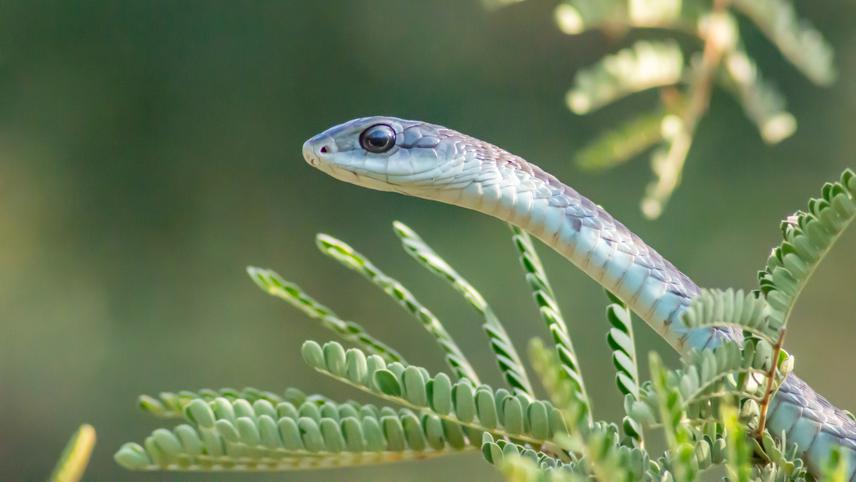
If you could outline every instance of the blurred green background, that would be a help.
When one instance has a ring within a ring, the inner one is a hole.
[[[744,29],[745,41],[766,74],[783,89],[800,124],[796,135],[777,147],[766,147],[730,97],[717,92],[690,155],[683,183],[660,222],[644,221],[637,206],[650,172],[643,158],[602,175],[583,174],[570,162],[574,151],[635,109],[654,104],[656,93],[641,95],[583,119],[568,112],[562,100],[576,70],[618,47],[596,33],[573,38],[560,34],[552,21],[553,1],[534,0],[491,13],[474,1],[403,2],[394,0],[328,1],[3,1],[0,5],[0,453],[1,480],[37,480],[46,477],[67,438],[82,421],[94,424],[99,437],[88,480],[237,480],[233,475],[136,474],[119,469],[111,457],[123,441],[140,441],[162,423],[135,409],[136,395],[169,390],[248,385],[278,391],[289,385],[346,399],[360,394],[311,372],[301,361],[298,348],[304,339],[329,340],[333,335],[257,289],[242,271],[249,264],[272,267],[431,370],[442,369],[441,357],[424,331],[374,287],[322,257],[313,246],[313,234],[323,230],[351,243],[405,283],[443,319],[491,384],[500,382],[476,315],[441,282],[419,268],[401,251],[389,225],[396,218],[410,224],[484,291],[519,344],[543,331],[522,278],[506,228],[494,220],[462,210],[341,184],[306,166],[299,152],[303,140],[326,127],[359,115],[388,114],[437,122],[489,140],[540,164],[604,206],[702,285],[749,287],[778,236],[777,223],[853,161],[856,88],[854,1],[798,1],[799,10],[826,34],[838,53],[839,82],[830,89],[817,89],[793,69],[753,28]],[[855,233],[850,231],[820,270],[798,306],[787,341],[801,375],[842,408],[856,408],[856,383],[844,375],[853,370]],[[604,339],[603,296],[598,287],[557,256],[542,250],[570,323],[598,416],[617,420],[621,409]],[[497,477],[475,454],[427,462],[330,472],[247,476],[248,480],[428,480]],[[640,326],[641,350],[671,351],[646,328]]]

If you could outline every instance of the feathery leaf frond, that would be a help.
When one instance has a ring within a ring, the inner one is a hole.
[[[705,422],[700,425],[687,427],[695,447],[694,453],[689,463],[693,464],[693,470],[700,472],[721,464],[727,459],[727,449],[725,435],[722,428],[722,424],[718,422]],[[676,453],[667,451],[658,462],[662,473],[670,472],[675,464]]]
[[[311,318],[317,320],[326,328],[334,332],[344,340],[353,343],[374,354],[381,356],[386,360],[404,362],[404,360],[398,352],[367,332],[362,326],[354,322],[341,319],[333,310],[323,305],[307,294],[297,285],[286,280],[272,270],[254,267],[248,267],[247,272],[251,279],[264,291],[269,294],[285,301]]]
[[[607,340],[612,352],[613,364],[616,370],[615,380],[619,390],[627,399],[626,405],[640,399],[640,384],[638,364],[635,347],[635,338],[632,323],[632,314],[622,301],[607,291],[608,296],[612,302],[606,307],[606,314],[611,327],[607,335]],[[633,442],[637,446],[643,446],[643,434],[641,425],[631,417],[625,415],[622,421],[622,428],[624,432]]]
[[[557,470],[553,468],[541,466],[538,461],[524,455],[518,455],[513,453],[506,455],[502,452],[503,455],[499,465],[499,469],[508,482],[586,482],[590,480],[587,476],[582,475],[566,470]]]
[[[255,400],[216,398],[209,401],[198,399],[192,401],[184,408],[184,415],[188,422],[171,429],[157,429],[141,445],[130,443],[123,446],[115,456],[117,462],[130,469],[145,470],[292,470],[343,467],[395,461],[431,458],[474,449],[463,444],[455,444],[445,433],[445,423],[434,415],[350,402],[339,404],[328,402],[321,405],[309,400],[297,406],[289,402],[271,403],[266,400]]]
[[[526,232],[517,227],[510,225],[513,234],[512,239],[519,253],[519,259],[539,310],[539,314],[549,330],[555,346],[555,350],[561,365],[561,373],[570,385],[571,390],[576,392],[573,396],[582,407],[591,423],[591,403],[587,394],[575,350],[572,343],[570,334],[543,266],[530,237]]]
[[[798,16],[790,0],[733,0],[734,6],[754,22],[791,63],[802,71],[804,75],[817,84],[828,85],[835,81],[837,75],[833,60],[833,51],[821,34],[806,20]]]
[[[630,313],[619,299],[610,294],[608,342],[613,351],[619,389],[625,396],[624,440],[615,424],[590,419],[590,410],[567,329],[539,258],[527,234],[514,228],[514,240],[531,289],[558,350],[548,348],[537,338],[530,343],[531,361],[553,403],[536,399],[519,387],[494,389],[464,376],[456,382],[444,373],[430,374],[425,368],[389,360],[387,351],[373,353],[377,345],[349,339],[365,349],[347,348],[336,342],[305,342],[300,351],[306,363],[321,373],[398,406],[378,406],[351,401],[339,402],[291,388],[281,394],[250,388],[169,392],[139,398],[141,408],[159,417],[182,417],[185,422],[171,429],[156,429],[142,444],[126,443],[114,456],[123,467],[140,470],[270,471],[342,467],[430,458],[480,449],[485,459],[516,480],[536,481],[625,480],[689,481],[711,466],[725,464],[734,481],[803,481],[809,477],[795,445],[788,443],[787,433],[773,435],[764,430],[765,407],[772,394],[793,368],[793,358],[780,350],[788,312],[815,267],[856,214],[856,174],[847,169],[838,182],[825,185],[820,199],[810,200],[807,212],[798,213],[783,224],[784,243],[774,251],[761,277],[761,291],[702,290],[682,317],[688,329],[730,328],[749,333],[742,345],[732,340],[688,353],[677,370],[667,370],[656,353],[650,353],[651,380],[640,382]],[[479,293],[406,226],[396,222],[396,231],[410,255],[448,282],[484,315],[486,328],[500,327],[495,339],[510,343],[494,314]],[[318,241],[325,253],[366,276],[413,314],[424,310],[405,289],[344,243],[322,235]],[[319,320],[338,320],[335,314],[271,271],[253,268],[249,274],[267,292],[283,298]],[[663,429],[668,449],[655,461],[641,442],[642,426]],[[836,451],[820,473],[830,481],[847,479],[847,461]],[[751,428],[758,437],[746,438]],[[730,404],[739,398],[739,410]]]
[[[655,0],[628,2],[624,0],[565,0],[555,8],[554,17],[561,31],[570,35],[579,34],[591,29],[600,28],[607,30],[616,30],[630,28],[668,28],[690,32],[695,26],[701,13],[699,6],[693,1]]]
[[[568,106],[575,114],[584,114],[590,112],[625,96],[652,88],[673,85],[681,80],[684,64],[683,55],[677,43],[670,41],[639,41],[631,47],[605,57],[599,62],[592,66],[577,72],[574,82],[574,87],[567,93],[566,100]]]
[[[596,422],[592,430],[583,433],[567,434],[561,434],[556,437],[559,445],[568,450],[572,450],[581,454],[585,467],[596,480],[609,481],[624,481],[628,482],[650,479],[649,472],[651,465],[647,452],[642,449],[621,444],[617,426],[610,423]]]
[[[447,363],[457,377],[466,377],[478,384],[478,375],[457,344],[437,317],[427,308],[421,304],[409,290],[396,280],[386,275],[367,258],[342,241],[324,234],[319,234],[316,238],[316,243],[321,252],[337,261],[344,266],[360,274],[379,288],[403,308],[414,316],[435,339],[437,343],[443,351]]]
[[[413,230],[401,222],[395,221],[393,227],[396,235],[400,238],[404,250],[416,261],[431,272],[443,279],[471,305],[483,318],[482,328],[488,337],[499,367],[505,379],[515,391],[532,397],[534,393],[523,363],[504,327],[492,309],[482,295],[464,278],[441,257]]]
[[[471,443],[480,443],[482,432],[489,432],[500,437],[509,437],[536,445],[541,445],[550,441],[555,434],[567,430],[561,412],[548,402],[532,399],[524,394],[515,395],[504,389],[495,390],[486,385],[475,385],[466,378],[453,383],[448,376],[442,373],[432,376],[424,368],[413,366],[404,366],[398,363],[385,364],[378,356],[368,356],[356,349],[345,350],[337,342],[327,342],[322,346],[312,341],[306,341],[302,348],[303,359],[312,367],[322,373],[386,400],[394,402],[417,411],[430,411],[445,421],[458,425],[463,429]]]
[[[856,174],[848,168],[842,174],[839,181],[825,184],[820,198],[810,200],[806,211],[799,211],[781,223],[783,242],[772,251],[764,270],[759,273],[760,288],[771,308],[771,316],[784,328],[799,295],[819,264],[843,232],[856,216]]]
[[[755,453],[762,457],[767,463],[766,467],[775,468],[785,476],[793,480],[801,480],[806,478],[806,468],[803,461],[797,454],[797,446],[790,442],[785,431],[777,435],[778,440],[774,439],[769,431],[764,431],[760,439],[752,439],[755,446]]]
[[[739,27],[733,12],[740,11],[761,29],[787,58],[816,84],[828,85],[836,79],[832,50],[819,32],[806,21],[798,17],[790,0],[741,0],[714,2],[663,0],[565,0],[554,9],[554,18],[561,32],[573,35],[597,28],[612,38],[620,38],[628,29],[649,28],[663,29],[700,42],[695,53],[685,56],[674,39],[641,40],[577,72],[573,88],[566,94],[566,104],[575,114],[587,114],[621,98],[650,88],[660,88],[660,115],[643,115],[594,140],[577,155],[577,163],[585,168],[600,169],[615,166],[659,143],[651,157],[651,165],[656,179],[647,185],[640,209],[651,220],[660,216],[672,193],[680,184],[682,172],[694,140],[697,126],[708,110],[715,81],[732,93],[767,143],[775,144],[791,136],[797,128],[796,118],[785,109],[785,99],[770,81],[762,77],[756,63],[743,48]]]
[[[746,292],[729,288],[725,290],[703,289],[694,299],[683,315],[683,321],[688,329],[707,327],[744,330],[773,344],[778,339],[781,328],[776,319],[770,317],[767,302],[756,292]]]
[[[224,398],[228,400],[235,400],[242,399],[251,402],[262,400],[275,404],[287,402],[299,405],[307,401],[318,404],[322,404],[330,400],[322,395],[308,395],[295,388],[288,388],[283,395],[250,387],[238,390],[231,388],[222,388],[217,390],[209,389],[203,389],[196,391],[162,392],[156,397],[145,395],[139,397],[138,404],[142,410],[161,418],[175,418],[182,417],[186,406],[194,400],[199,399],[209,401],[219,398]]]
[[[558,470],[568,473],[573,473],[577,468],[577,458],[573,453],[561,452],[560,456],[550,455],[543,451],[535,450],[527,446],[508,440],[500,438],[494,438],[490,433],[484,432],[482,439],[481,451],[484,458],[488,463],[501,468],[508,457],[523,457],[536,463],[538,470],[549,472],[554,470]],[[558,450],[556,444],[550,444],[552,448]]]
[[[542,341],[538,337],[530,339],[529,352],[530,361],[534,369],[553,404],[562,411],[569,428],[573,430],[587,430],[591,423],[590,405],[579,398],[580,393],[567,377],[556,351],[545,347]]]
[[[581,169],[589,171],[601,171],[619,165],[648,150],[663,139],[662,124],[665,114],[660,111],[644,113],[623,123],[616,128],[600,135],[583,147],[575,156],[576,163]]]
[[[763,140],[769,144],[775,144],[789,137],[795,132],[797,125],[796,119],[786,109],[786,100],[775,86],[761,76],[757,65],[744,50],[739,48],[726,54],[724,60],[724,75],[721,82],[724,87],[732,92],[743,108],[744,112],[757,127]]]
[[[726,396],[734,395],[744,399],[759,401],[764,397],[766,388],[765,382],[773,363],[774,347],[764,340],[747,339],[742,350],[737,343],[729,341],[715,348],[693,351],[687,359],[686,366],[680,369],[664,372],[662,386],[668,387],[669,393],[675,392],[680,401],[680,409],[688,411],[696,419],[719,416],[717,411],[712,412],[718,406],[718,400]],[[631,416],[643,424],[652,424],[653,414],[660,410],[663,395],[657,386],[650,383],[646,383],[641,386],[640,403],[632,402],[631,407]],[[774,387],[778,385],[789,372],[791,365],[786,362],[780,362],[779,369],[775,373]]]

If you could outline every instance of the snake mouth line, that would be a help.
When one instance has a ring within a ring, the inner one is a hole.
[[[316,164],[309,164],[335,178],[348,183],[381,191],[395,192],[406,195],[408,194],[403,184],[389,179],[389,175],[381,175],[375,177],[366,172],[361,172],[357,170],[330,163],[320,162]]]

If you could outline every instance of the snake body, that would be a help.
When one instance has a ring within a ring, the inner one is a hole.
[[[659,333],[679,352],[715,346],[727,339],[740,340],[740,333],[728,330],[704,328],[688,330],[680,317],[700,289],[694,282],[602,208],[543,170],[521,158],[491,144],[441,126],[389,117],[367,117],[353,120],[331,128],[307,141],[302,149],[308,163],[338,179],[372,189],[395,192],[460,206],[481,212],[518,226],[550,246],[603,286],[622,298],[633,311]],[[856,423],[843,411],[835,407],[795,375],[789,374],[773,398],[768,409],[768,429],[775,435],[786,433],[788,441],[796,444],[810,471],[816,474],[834,447],[839,447],[849,463],[848,480],[856,480]]]

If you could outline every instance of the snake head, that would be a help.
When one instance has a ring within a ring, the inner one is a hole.
[[[303,156],[310,165],[340,180],[381,191],[391,191],[423,197],[428,190],[435,191],[441,187],[436,184],[454,165],[459,165],[461,156],[456,152],[455,143],[444,142],[455,132],[442,127],[422,122],[383,116],[376,116],[356,119],[333,127],[309,139],[303,146]]]

